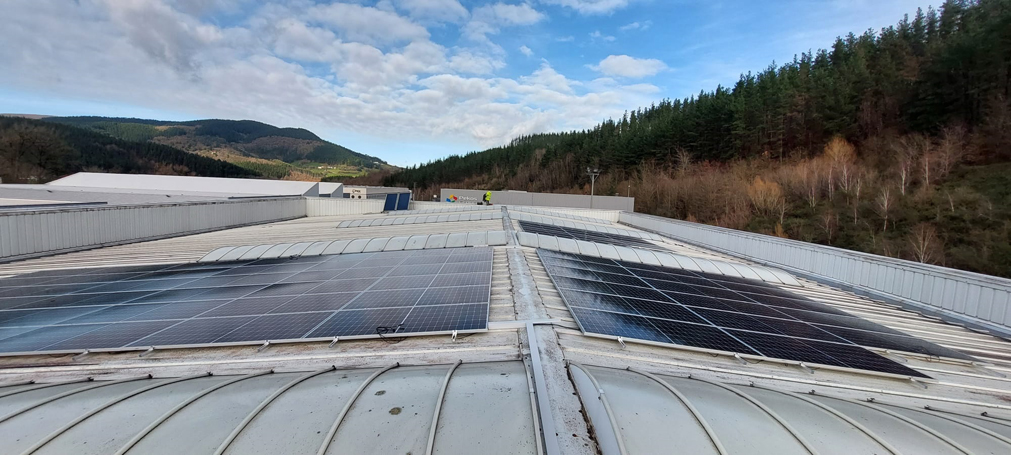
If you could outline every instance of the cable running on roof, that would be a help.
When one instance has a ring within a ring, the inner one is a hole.
[[[85,382],[92,382],[94,378],[88,377],[86,378],[78,379],[60,382],[45,383],[12,391],[6,393],[0,394],[0,398],[4,398],[10,396],[22,393],[46,388],[63,385]]]
[[[856,428],[874,441],[894,455],[901,455],[900,451],[871,430],[854,419],[835,409],[830,406],[797,393],[788,393],[773,389],[752,385],[753,387],[782,394],[803,401],[816,407],[840,419]]]
[[[333,365],[328,368],[308,373],[297,378],[286,384],[265,399],[239,423],[236,427],[219,446],[215,451],[215,455],[223,454],[240,433],[270,404],[288,390],[304,381],[324,373],[335,371],[337,368]]]
[[[434,451],[434,446],[437,427],[444,399],[452,376],[458,367],[462,364],[462,360],[458,360],[449,370],[446,375],[439,393],[436,404],[431,425],[426,452],[426,455],[432,455]]]
[[[899,420],[916,428],[942,441],[958,451],[968,455],[972,455],[972,452],[957,442],[927,426],[907,417],[868,402],[853,400],[840,400],[869,408],[882,413]],[[826,397],[832,399],[838,399],[831,397]]]
[[[604,408],[610,422],[618,447],[620,455],[627,455],[627,451],[620,431],[620,427],[617,422],[609,402],[605,393],[596,379],[586,368],[579,364],[574,362],[570,362],[570,366],[574,366],[580,369],[592,383]]]
[[[130,450],[153,430],[177,413],[189,405],[203,397],[217,390],[238,382],[248,379],[274,373],[273,369],[242,376],[216,385],[203,390],[196,395],[179,404],[164,414],[142,430],[116,452],[116,455],[122,455],[126,453]]]
[[[346,416],[357,399],[366,388],[379,376],[385,372],[400,366],[399,362],[381,369],[375,372],[366,379],[349,399],[328,432],[321,446],[317,452],[317,455],[324,455],[328,449],[340,426]]]
[[[51,433],[23,452],[22,455],[30,455],[75,426],[92,417],[100,412],[128,399],[154,389],[184,381],[192,379],[207,377],[211,376],[211,372],[202,374],[183,377],[143,387],[116,398],[82,415]]]
[[[98,388],[129,382],[146,379],[150,379],[151,375],[144,375],[144,376],[125,379],[114,381],[103,382],[89,386],[79,388],[56,395],[31,405],[25,408],[15,411],[0,418],[0,423],[4,422],[12,418],[31,410],[60,399],[79,393],[92,390]]]
[[[975,424],[956,417],[952,417],[943,415],[939,415],[922,409],[912,408],[891,404],[886,405],[889,406],[921,413],[952,422],[985,434],[1000,441],[1006,445],[1011,446],[1011,438],[1004,436],[993,431]]]
[[[690,401],[687,397],[667,382],[657,376],[650,373],[629,367],[628,370],[644,376],[658,383],[671,393],[686,407],[703,429],[720,455],[727,455],[727,451],[712,428],[694,405]]]
[[[810,443],[797,431],[774,411],[750,395],[733,387],[709,380],[689,376],[688,379],[699,381],[721,388],[737,395],[754,405],[763,411],[777,422],[799,442],[810,454],[814,455],[819,454]]]

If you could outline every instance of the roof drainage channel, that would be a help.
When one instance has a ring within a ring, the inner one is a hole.
[[[404,225],[434,223],[493,220],[502,218],[502,214],[498,212],[485,211],[474,213],[442,214],[402,217],[394,218],[388,217],[384,217],[356,220],[345,220],[338,224],[337,228],[371,227],[376,226]]]
[[[207,253],[197,261],[202,263],[211,262],[223,262],[233,260],[250,260],[361,253],[362,252],[372,252],[488,246],[503,246],[508,244],[508,237],[506,231],[473,231],[475,232],[444,234],[429,234],[409,236],[355,239],[293,244],[287,243],[273,245],[237,246],[220,247]],[[234,252],[241,252],[237,256]]]
[[[636,263],[659,265],[670,268],[703,271],[698,265],[701,261],[697,258],[691,258],[672,253],[637,249],[605,244],[579,241],[558,237],[526,232],[516,232],[520,245],[535,248],[541,248],[549,250]],[[800,282],[787,274],[763,267],[708,260],[704,262],[716,265],[713,271],[707,266],[705,271],[722,275],[796,286],[803,286]],[[693,265],[700,268],[691,267]]]

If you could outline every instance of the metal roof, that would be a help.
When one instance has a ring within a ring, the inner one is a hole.
[[[329,246],[399,248],[401,238],[437,238],[431,247],[468,247],[473,233],[505,232],[505,242],[494,242],[492,297],[489,331],[476,334],[407,338],[399,340],[359,340],[254,346],[197,346],[149,352],[98,352],[81,355],[0,357],[0,453],[19,453],[40,444],[39,453],[113,453],[131,443],[135,452],[213,453],[230,439],[226,453],[317,453],[344,409],[348,408],[327,449],[331,453],[693,453],[1005,453],[1011,452],[1011,343],[1000,338],[741,259],[617,223],[617,214],[598,210],[502,208],[417,204],[412,216],[440,215],[431,223],[404,225],[370,222],[368,227],[336,228],[345,221],[396,219],[382,214],[312,217],[0,264],[0,276],[54,268],[193,262],[211,253],[206,260],[221,260],[243,246],[290,244],[279,254],[323,254]],[[719,353],[588,336],[581,333],[539,259],[536,248],[563,247],[682,268],[710,266],[721,272],[765,280],[831,307],[975,357],[975,361],[930,357],[915,353],[872,350],[931,376],[933,380],[895,379],[852,370],[813,369],[794,362],[743,359]],[[622,232],[651,240],[665,251],[647,251],[524,234],[516,219],[526,217],[603,232]],[[449,222],[448,212],[504,213],[503,219]],[[463,360],[451,376],[442,401],[438,398],[456,361]],[[91,377],[97,381],[32,388]],[[43,404],[7,419],[2,417],[37,403]],[[62,395],[101,383],[91,390]]]
[[[218,200],[225,199],[235,194],[209,192],[188,192],[180,190],[174,191],[165,190],[101,188],[89,187],[41,185],[35,184],[0,184],[0,197],[11,199],[29,199],[43,201],[40,205],[47,203],[105,203],[111,205],[153,204]]]
[[[239,195],[268,196],[283,196],[292,195],[319,196],[319,182],[310,182],[251,179],[199,177],[137,174],[113,174],[80,172],[48,183],[49,186],[64,186],[103,189],[151,190],[164,191],[219,193]]]
[[[527,373],[521,361],[412,366],[393,364],[381,368],[341,369],[331,366],[311,371],[256,371],[242,375],[213,375],[206,373],[177,377],[149,377],[145,375],[116,380],[21,385],[0,388],[0,453],[66,454],[145,453],[149,454],[206,453],[256,454],[341,453],[537,454],[535,414],[531,403]]]

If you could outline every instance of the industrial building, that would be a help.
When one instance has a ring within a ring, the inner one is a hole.
[[[1011,454],[1011,280],[624,211],[500,204],[493,206],[411,201],[404,210],[388,211],[387,199],[319,197],[319,188],[301,193],[168,201],[137,200],[97,205],[23,205],[0,211],[0,453],[154,453],[671,454]],[[102,189],[101,194],[155,194],[143,186]],[[204,193],[239,192],[211,186],[193,186]]]

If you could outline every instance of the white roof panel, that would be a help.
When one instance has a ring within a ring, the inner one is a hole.
[[[319,182],[307,182],[272,180],[159,175],[96,173],[81,172],[47,183],[51,186],[64,186],[88,188],[152,190],[164,191],[218,193],[257,196],[319,196]]]

